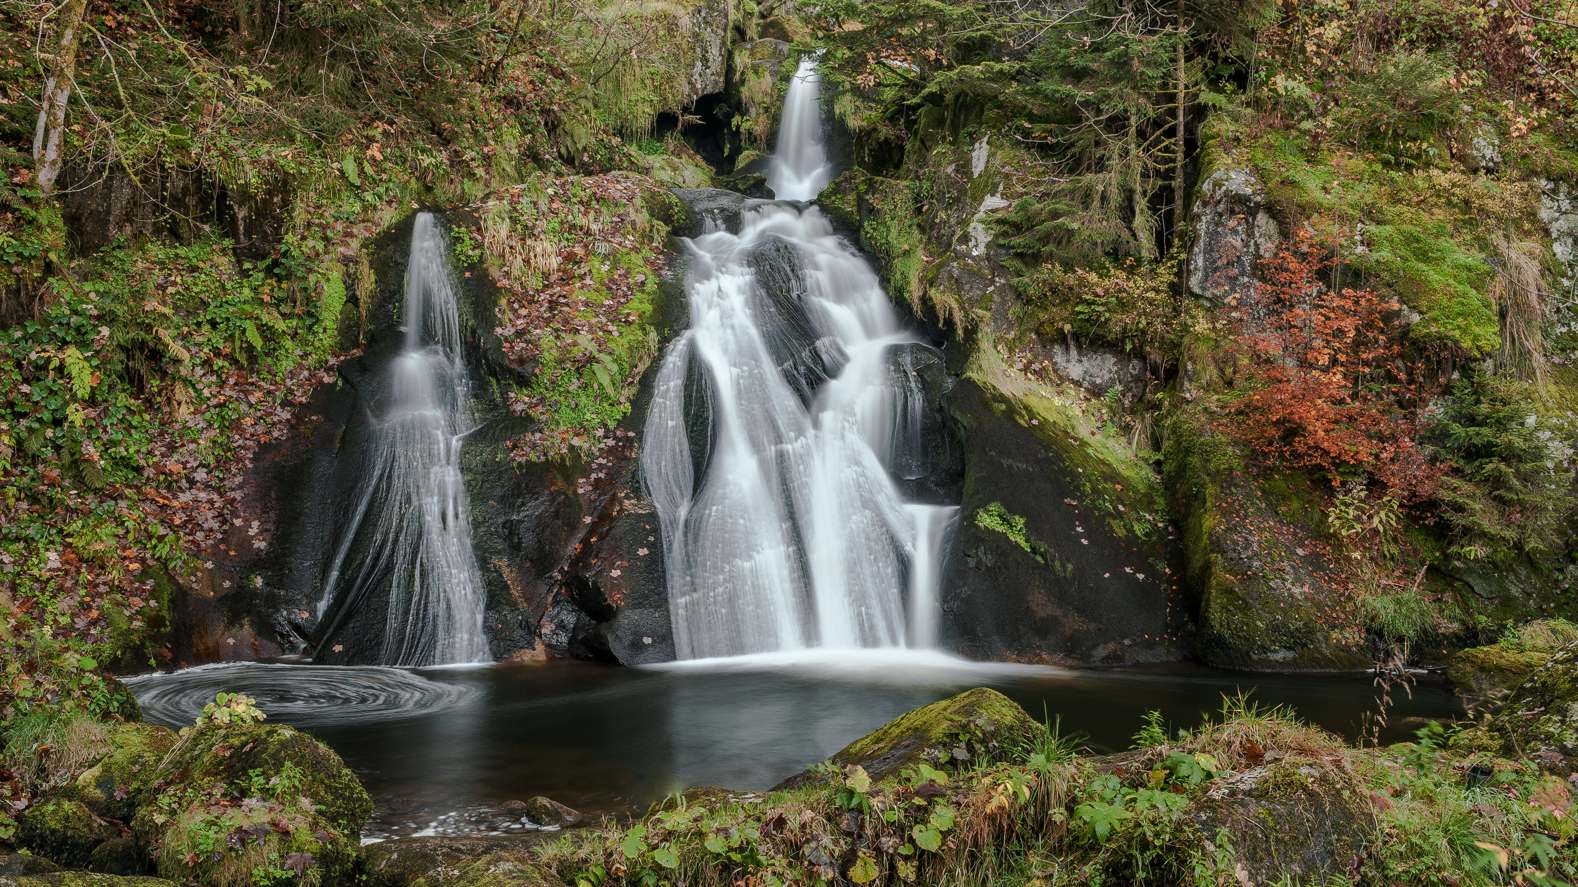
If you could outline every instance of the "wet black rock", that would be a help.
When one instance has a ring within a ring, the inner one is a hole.
[[[1176,659],[1179,648],[1167,639],[1174,626],[1162,508],[1147,467],[1137,465],[1131,477],[1095,456],[1093,445],[1058,427],[1055,409],[1032,393],[1015,394],[988,381],[962,378],[946,398],[946,408],[964,445],[964,496],[941,587],[943,643],[969,657],[1082,664],[1116,664]]]

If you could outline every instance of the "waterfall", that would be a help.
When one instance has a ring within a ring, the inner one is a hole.
[[[936,585],[944,533],[958,508],[908,503],[895,482],[920,449],[917,399],[924,398],[907,357],[919,348],[936,353],[900,323],[871,266],[843,239],[817,207],[751,200],[732,230],[709,230],[687,242],[690,327],[670,345],[660,366],[644,434],[641,467],[661,523],[677,656],[692,659],[819,647],[928,646],[936,641]],[[770,181],[779,199],[813,200],[831,175],[822,139],[819,89],[814,60],[804,60],[789,90]]]
[[[817,71],[817,59],[812,55],[801,59],[787,93],[778,137],[768,170],[768,185],[779,200],[813,201],[831,178],[832,170],[822,139],[820,76]]]
[[[320,656],[351,624],[381,626],[381,636],[362,639],[358,645],[385,665],[427,665],[479,661],[488,657],[482,626],[485,596],[472,544],[468,502],[459,466],[461,434],[471,426],[468,374],[464,363],[456,295],[447,263],[447,249],[442,231],[432,214],[422,212],[414,219],[402,306],[405,327],[402,347],[385,367],[382,388],[370,407],[365,454],[320,599]]]

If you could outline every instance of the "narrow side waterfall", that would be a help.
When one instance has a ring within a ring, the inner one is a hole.
[[[463,357],[456,295],[448,266],[445,238],[434,216],[422,212],[414,221],[403,295],[404,345],[386,366],[382,388],[373,400],[355,500],[348,502],[319,605],[321,623],[319,655],[338,641],[341,628],[353,622],[383,636],[360,639],[359,648],[374,650],[377,664],[412,666],[481,661],[489,656],[482,629],[485,595],[472,544],[468,502],[459,468],[461,436],[471,426],[468,377]],[[377,607],[374,615],[357,611]]]
[[[815,56],[807,56],[800,60],[786,97],[776,145],[768,167],[768,185],[779,200],[813,201],[830,180],[833,171],[823,143],[821,116],[821,83]]]
[[[898,485],[920,449],[917,399],[924,397],[908,360],[917,349],[932,350],[900,323],[872,268],[835,230],[817,207],[750,200],[734,230],[712,230],[689,241],[688,297],[691,327],[671,344],[660,367],[644,437],[641,467],[663,527],[670,606],[678,657],[692,659],[820,647],[930,646],[936,641],[936,584],[945,533],[958,508],[907,502]],[[813,200],[830,177],[820,122],[819,82],[813,60],[805,60],[790,88],[770,181],[780,199]]]

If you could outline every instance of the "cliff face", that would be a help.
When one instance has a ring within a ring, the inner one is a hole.
[[[1548,73],[1513,74],[1486,43],[1458,42],[1453,33],[1493,34],[1510,19],[1454,7],[1457,33],[1404,4],[1378,3],[1345,20],[1320,11],[1274,14],[1246,6],[1232,22],[1199,18],[1179,25],[1194,35],[1175,45],[1165,15],[1086,33],[1078,23],[1043,32],[1034,13],[982,18],[966,29],[948,8],[929,11],[930,40],[876,46],[871,34],[907,20],[897,3],[856,3],[829,38],[828,67],[844,79],[835,110],[861,147],[830,201],[883,267],[890,290],[951,333],[956,366],[982,367],[993,354],[1015,379],[1008,391],[1039,390],[1067,418],[1030,427],[1082,427],[1069,444],[1025,441],[1008,449],[1036,478],[1093,476],[1090,465],[1137,467],[1106,474],[1100,488],[1153,491],[1167,534],[1146,556],[1169,567],[1170,593],[1124,597],[1121,612],[1165,610],[1137,633],[1188,635],[1188,650],[1212,663],[1261,669],[1350,668],[1395,655],[1430,664],[1506,625],[1574,610],[1574,387],[1568,186],[1578,168],[1568,144],[1574,123]],[[1014,621],[1087,610],[1077,586],[1123,558],[1105,554],[1074,563],[1070,577],[1023,578],[988,599],[1041,598]],[[1004,558],[1066,535],[1092,497],[1069,494],[1005,512]],[[1521,49],[1569,72],[1574,59],[1555,31],[1542,31]],[[1495,109],[1511,94],[1551,109],[1534,128]],[[1361,37],[1367,52],[1308,53],[1293,35],[1317,26],[1321,47]],[[1036,621],[1052,651],[1080,642]],[[966,534],[965,559],[985,562],[988,549]],[[966,498],[985,474],[967,466]],[[1002,412],[1033,415],[1012,395]]]

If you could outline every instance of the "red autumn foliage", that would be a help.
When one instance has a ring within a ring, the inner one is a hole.
[[[1253,295],[1229,307],[1234,349],[1247,393],[1230,406],[1231,430],[1260,458],[1283,465],[1310,470],[1337,481],[1359,474],[1405,501],[1414,502],[1432,496],[1442,469],[1430,463],[1416,439],[1419,423],[1413,387],[1403,373],[1402,348],[1388,321],[1401,306],[1369,289],[1329,286],[1335,259],[1332,250],[1305,229],[1289,241],[1277,255],[1263,262]]]

